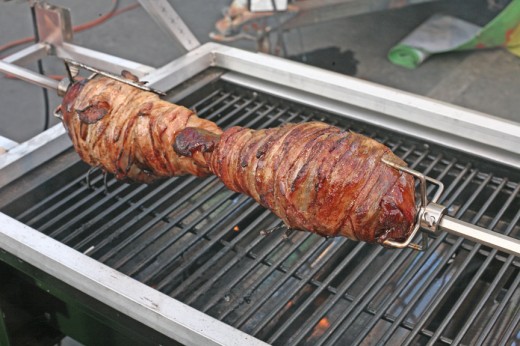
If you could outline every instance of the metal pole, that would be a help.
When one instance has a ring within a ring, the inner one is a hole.
[[[47,56],[47,45],[43,43],[36,43],[18,51],[2,59],[3,62],[15,64],[19,66],[24,66],[31,62],[42,58]]]
[[[7,74],[13,75],[20,79],[39,86],[56,91],[58,90],[59,82],[50,78],[37,73],[25,68],[9,63],[0,60],[0,72]]]
[[[439,223],[439,229],[449,233],[493,248],[516,256],[520,256],[520,240],[468,223],[449,216],[444,216]]]
[[[199,42],[191,31],[167,0],[139,0],[139,2],[143,8],[147,11],[152,18],[161,28],[165,32],[175,38],[183,46],[186,51],[190,51],[200,46]]]

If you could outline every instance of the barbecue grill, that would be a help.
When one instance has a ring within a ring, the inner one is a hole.
[[[160,344],[284,345],[417,344],[505,345],[520,343],[520,152],[520,125],[491,116],[282,59],[210,43],[201,46],[166,1],[141,1],[145,9],[189,51],[182,57],[158,69],[86,49],[72,43],[66,10],[38,2],[34,6],[41,41],[0,61],[0,70],[62,93],[66,86],[16,65],[47,55],[50,46],[59,58],[77,61],[92,69],[118,74],[123,68],[146,79],[154,89],[166,92],[165,99],[185,105],[225,128],[236,125],[262,129],[290,122],[320,120],[370,136],[387,145],[406,162],[419,179],[418,197],[423,203],[417,225],[423,228],[410,243],[395,249],[338,238],[327,239],[307,232],[284,233],[279,219],[249,198],[226,189],[214,178],[178,177],[150,185],[127,184],[86,166],[73,150],[61,124],[0,156],[0,255],[2,276],[15,279],[25,301],[0,299],[0,344],[8,344],[14,335],[11,309],[17,309],[89,345],[103,338],[111,343]],[[443,183],[443,191],[430,181]]]

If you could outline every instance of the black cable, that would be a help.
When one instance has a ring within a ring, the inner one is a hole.
[[[44,124],[43,131],[47,130],[49,128],[50,116],[50,106],[48,90],[46,88],[42,88],[43,92],[44,106],[45,111],[44,114]],[[43,61],[40,58],[38,61],[38,72],[43,75],[44,75]]]
[[[44,106],[44,121],[43,132],[49,128],[50,117],[49,96],[47,88],[42,88],[43,92]],[[37,24],[35,12],[34,7],[32,7],[31,10],[33,26],[34,33],[35,39],[35,43],[39,42],[39,34],[37,28]],[[38,72],[44,76],[44,68],[42,59],[38,59],[37,64],[38,68]]]

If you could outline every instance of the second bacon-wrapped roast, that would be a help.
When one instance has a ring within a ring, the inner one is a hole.
[[[288,124],[275,128],[260,130],[236,127],[223,131],[212,122],[199,118],[190,110],[159,99],[156,95],[104,77],[97,77],[87,82],[75,83],[69,90],[61,106],[64,122],[76,150],[84,161],[114,174],[119,178],[147,182],[166,177],[187,174],[202,176],[214,174],[230,189],[248,195],[280,217],[289,228],[313,232],[325,236],[342,236],[367,242],[402,241],[408,237],[413,227],[415,216],[414,181],[410,175],[396,170],[383,163],[382,158],[404,165],[387,147],[370,138],[319,122]]]

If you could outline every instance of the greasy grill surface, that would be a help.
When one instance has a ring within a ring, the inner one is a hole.
[[[22,197],[5,210],[19,220],[108,265],[260,339],[276,344],[338,345],[387,343],[396,344],[508,344],[520,342],[520,259],[468,241],[445,234],[430,239],[430,249],[421,253],[408,250],[392,250],[344,239],[327,239],[304,232],[294,232],[285,240],[281,228],[264,237],[259,232],[281,226],[278,219],[248,198],[225,189],[215,178],[202,180],[189,176],[172,179],[152,185],[128,185],[103,176],[98,170],[90,173],[90,187],[85,178],[87,166],[77,175],[78,169],[64,171],[57,179],[63,182],[61,188],[36,201],[28,195]],[[222,81],[192,95],[182,103],[196,109],[200,116],[215,121],[224,128],[236,125],[258,128],[272,127],[291,121],[323,120],[374,137],[387,145],[413,168],[444,182],[446,189],[439,202],[448,206],[450,215],[520,239],[520,186],[518,173],[496,168],[489,164],[372,127],[350,122],[268,96],[237,88]]]

